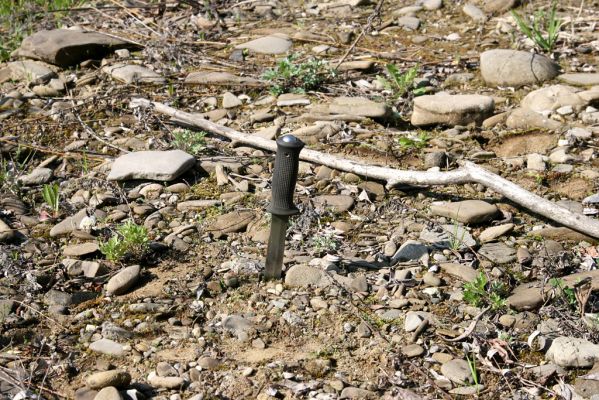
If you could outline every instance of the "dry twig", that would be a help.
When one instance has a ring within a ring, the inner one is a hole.
[[[400,184],[415,185],[452,185],[470,183],[479,183],[518,204],[538,214],[567,227],[595,238],[599,238],[599,221],[571,211],[564,207],[526,190],[519,186],[468,161],[462,162],[460,168],[445,172],[399,170],[391,168],[365,164],[309,149],[304,149],[300,154],[300,159],[326,166],[335,169],[371,178],[386,181],[388,189]],[[158,113],[170,116],[188,125],[226,137],[231,140],[246,144],[273,152],[277,151],[274,141],[246,134],[224,126],[206,120],[199,116],[178,110],[161,103],[143,99],[137,98],[131,100],[130,107],[153,107]]]

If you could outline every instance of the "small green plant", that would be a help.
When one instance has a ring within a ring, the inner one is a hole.
[[[48,12],[52,12],[57,28],[70,8],[76,7],[84,3],[84,1],[76,0],[0,0],[0,36],[2,39],[0,42],[0,63],[9,59],[11,52],[19,46],[24,37],[30,34],[32,30],[32,26],[36,19],[43,16]]]
[[[418,65],[414,66],[403,73],[400,72],[398,67],[394,64],[387,64],[386,68],[389,77],[377,76],[377,79],[385,89],[390,91],[394,100],[396,100],[402,97],[411,90],[418,72]]]
[[[403,136],[398,139],[397,138],[397,142],[401,148],[406,150],[415,149],[421,149],[427,146],[428,142],[431,138],[426,132],[421,132],[416,136]]]
[[[304,93],[307,91],[316,89],[329,80],[335,77],[335,71],[329,67],[326,61],[313,58],[304,62],[297,62],[298,54],[293,54],[278,62],[275,68],[266,70],[262,75],[263,79],[271,82],[271,94],[276,95],[289,92],[296,93]]]
[[[42,196],[45,202],[53,212],[53,216],[57,217],[59,213],[60,199],[59,185],[55,183],[53,184],[44,184],[42,191]]]
[[[132,221],[128,221],[116,228],[116,234],[112,236],[106,241],[101,242],[99,246],[102,253],[109,261],[120,261],[127,255],[138,258],[142,257],[145,253],[147,249],[149,240],[147,230],[144,226],[138,225]]]
[[[463,287],[463,300],[476,307],[486,306],[490,306],[494,311],[505,307],[505,301],[504,297],[505,293],[505,288],[503,283],[495,281],[489,284],[488,279],[484,272],[480,272],[476,279],[474,281],[465,283]]]
[[[174,147],[187,152],[193,155],[196,155],[206,148],[206,138],[205,140],[206,132],[201,131],[199,132],[195,132],[188,130],[177,130],[172,133],[174,138],[173,143]]]
[[[566,286],[565,281],[560,278],[550,278],[549,283],[553,288],[557,290],[558,294],[565,302],[565,303],[571,307],[576,308],[578,303],[576,298],[576,294],[574,289],[570,287]]]
[[[541,9],[536,11],[533,16],[527,17],[523,17],[513,9],[511,12],[520,30],[537,45],[540,50],[547,52],[551,52],[555,46],[559,37],[559,33],[563,25],[563,21],[556,16],[557,1],[553,1],[550,9],[548,13]],[[532,22],[527,21],[532,18]]]
[[[449,241],[450,249],[455,251],[459,250],[464,242],[464,238],[466,234],[466,230],[462,227],[455,221],[453,224],[453,232],[449,233]],[[458,212],[459,214],[459,209]]]
[[[473,378],[474,386],[475,384],[478,388],[479,382],[479,377],[476,364],[476,357],[473,353],[473,355],[471,359],[466,353],[466,358],[472,378]]]
[[[319,253],[323,253],[330,252],[334,251],[338,249],[339,244],[335,237],[334,238],[334,233],[330,232],[324,232],[317,235],[312,238],[312,243],[316,252]]]

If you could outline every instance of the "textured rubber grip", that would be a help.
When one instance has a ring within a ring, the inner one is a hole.
[[[292,135],[286,135],[281,137],[276,141],[277,147],[272,183],[272,199],[267,211],[273,214],[285,216],[293,215],[299,213],[299,211],[293,202],[293,196],[297,178],[299,162],[299,154],[304,146],[304,142]]]

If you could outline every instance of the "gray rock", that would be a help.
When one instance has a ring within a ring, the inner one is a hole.
[[[224,318],[222,324],[224,329],[234,335],[239,339],[246,337],[255,330],[254,324],[249,320],[240,315],[231,315]]]
[[[545,171],[546,169],[545,161],[543,156],[539,154],[535,153],[532,153],[527,155],[527,159],[526,161],[527,165],[527,169],[534,171]]]
[[[235,108],[241,106],[243,103],[239,98],[232,93],[230,92],[225,92],[223,96],[222,104],[223,108],[228,109]]]
[[[451,224],[453,225],[446,224],[432,229],[426,228],[421,231],[419,239],[432,245],[437,248],[444,249],[466,249],[464,248],[475,246],[476,242],[470,233],[462,226],[458,224]]]
[[[289,106],[304,105],[308,105],[311,103],[309,98],[306,95],[293,93],[285,93],[278,96],[277,101],[277,106],[282,107]]]
[[[398,319],[404,315],[404,312],[398,309],[390,309],[381,314],[380,317],[383,321],[390,322],[394,321]]]
[[[182,377],[161,377],[157,375],[153,372],[151,372],[148,377],[148,383],[152,386],[156,388],[173,389],[179,389],[185,382]]]
[[[406,357],[411,358],[420,356],[424,354],[425,350],[423,347],[418,344],[411,344],[401,347],[401,351]]]
[[[375,392],[364,389],[353,387],[347,387],[342,390],[339,399],[372,400],[378,399],[379,397]]]
[[[125,354],[125,350],[123,345],[112,340],[103,338],[90,344],[89,349],[95,352],[117,357],[121,357]]]
[[[554,149],[549,156],[549,161],[553,163],[566,163],[574,160],[574,158],[566,152],[570,149],[567,147],[560,147],[555,149]]]
[[[44,296],[44,300],[47,304],[52,305],[65,306],[76,305],[89,300],[95,299],[99,297],[100,293],[94,292],[87,292],[83,291],[75,292],[71,294],[63,292],[54,289],[50,289]]]
[[[95,400],[122,400],[123,398],[119,392],[115,387],[110,386],[104,388],[98,392],[94,399]]]
[[[216,84],[236,86],[241,85],[256,86],[262,83],[258,80],[253,78],[236,76],[228,72],[221,72],[211,71],[198,71],[190,73],[185,79],[183,83],[194,85],[194,84],[203,85],[212,85]]]
[[[203,369],[210,370],[215,370],[219,368],[222,364],[222,362],[217,359],[210,357],[201,357],[198,361],[198,366],[202,367]]]
[[[2,71],[6,71],[5,74],[8,78],[17,81],[25,81],[37,85],[46,83],[57,76],[56,74],[47,64],[40,62],[28,60],[21,61],[16,61],[8,63],[4,68],[0,70],[0,76],[3,76]]]
[[[436,151],[430,153],[426,153],[424,157],[424,164],[425,168],[434,168],[432,167],[446,168],[448,165],[448,158],[446,152]]]
[[[1,219],[0,220],[0,243],[8,241],[13,239],[15,234],[14,235],[14,230],[6,223]]]
[[[494,263],[503,264],[512,262],[516,260],[516,250],[512,247],[510,247],[503,243],[486,243],[479,248],[479,253]]]
[[[8,316],[11,314],[14,308],[15,302],[11,300],[6,300],[2,299],[4,300],[0,300],[0,324]]]
[[[233,212],[222,215],[217,218],[216,221],[206,228],[206,232],[210,233],[217,239],[222,237],[229,233],[238,232],[244,230],[254,219],[256,215],[251,211],[233,211]]]
[[[124,371],[114,370],[107,371],[97,372],[87,377],[85,381],[88,386],[92,389],[102,389],[106,387],[111,386],[118,388],[124,388],[128,386],[131,381],[131,377],[129,373]]]
[[[423,0],[419,3],[427,10],[431,11],[436,10],[441,8],[443,4],[443,0]]]
[[[415,331],[418,327],[426,318],[423,314],[425,313],[410,311],[406,313],[404,323],[404,330],[407,332],[411,332]]]
[[[358,60],[356,61],[348,61],[343,63],[339,66],[338,71],[342,72],[349,71],[367,71],[372,69],[375,63],[369,60]]]
[[[92,254],[99,251],[99,245],[95,242],[86,242],[79,244],[71,245],[67,245],[63,250],[63,255],[69,257],[78,257]]]
[[[481,73],[485,82],[489,85],[494,86],[512,86],[517,87],[530,84],[538,83],[555,78],[559,73],[559,65],[555,63],[543,55],[520,51],[505,49],[496,49],[483,52],[480,58],[480,65]]]
[[[479,8],[473,4],[472,3],[468,3],[463,6],[463,12],[474,21],[479,23],[483,23],[485,22],[487,18],[485,13]]]
[[[264,54],[280,54],[285,53],[292,47],[292,42],[286,34],[274,34],[273,35],[262,37],[236,46],[235,49],[247,49],[254,52]]]
[[[393,256],[391,260],[392,265],[398,262],[411,261],[420,259],[424,256],[428,256],[428,246],[425,245],[417,241],[412,240],[408,240],[400,246],[400,247],[397,251]]]
[[[529,109],[520,107],[512,110],[506,120],[506,126],[511,129],[533,129],[538,128],[551,130],[555,130],[560,128],[562,124],[555,120],[550,119],[539,113]]]
[[[434,215],[442,216],[453,219],[463,223],[480,223],[490,220],[497,215],[498,211],[497,207],[494,205],[481,200],[467,200],[465,201],[441,204],[431,206],[431,213]]]
[[[115,64],[117,65],[106,66],[102,69],[104,73],[109,75],[116,80],[126,84],[141,83],[149,83],[159,85],[165,84],[166,80],[161,75],[143,66],[132,64]]]
[[[462,280],[466,282],[471,282],[475,280],[478,276],[478,272],[470,266],[454,263],[443,263],[439,265],[443,271],[449,274],[457,277]]]
[[[484,243],[492,241],[501,236],[509,232],[514,229],[514,224],[510,223],[488,228],[479,234],[479,239],[481,243]]]
[[[459,385],[469,384],[469,385],[474,383],[474,379],[471,372],[468,364],[466,360],[460,359],[454,359],[445,363],[441,367],[441,373],[447,378],[453,382]]]
[[[74,394],[74,399],[77,400],[94,400],[98,392],[95,390],[90,389],[86,387],[84,387],[76,390]]]
[[[599,73],[567,73],[558,76],[558,80],[570,85],[579,86],[594,86],[599,85]]]
[[[570,86],[562,85],[554,85],[545,87],[532,91],[525,96],[520,103],[521,107],[529,109],[540,113],[546,111],[552,111],[557,110],[565,106],[575,107],[579,109],[583,107],[587,104],[586,100],[580,97],[577,93],[579,90]]]
[[[412,30],[413,31],[417,30],[420,26],[420,21],[418,18],[410,16],[404,16],[397,19],[396,22],[397,25],[408,30]]]
[[[354,200],[352,196],[346,195],[322,195],[314,198],[313,201],[316,206],[321,209],[330,209],[334,212],[341,213],[346,211],[350,209],[354,204]]]
[[[345,114],[373,118],[383,118],[390,114],[390,109],[385,103],[378,103],[363,97],[336,97],[328,107],[329,112],[333,114]]]
[[[76,230],[81,229],[80,225],[88,216],[87,209],[82,209],[72,216],[67,218],[56,225],[50,230],[50,236],[54,237],[66,235]],[[92,216],[98,220],[104,219],[106,217],[106,213],[101,210],[95,210]]]
[[[285,276],[285,285],[292,286],[304,287],[308,286],[323,287],[329,286],[331,283],[331,279],[324,271],[307,265],[298,264],[291,267],[287,272]]]
[[[578,338],[562,336],[554,339],[545,356],[546,360],[550,361],[561,367],[568,368],[588,368],[594,365],[595,362],[599,361],[599,346],[587,340]]]
[[[436,287],[440,286],[442,282],[440,278],[433,273],[434,272],[427,271],[423,276],[423,283],[427,286],[432,287]]]
[[[30,173],[19,178],[20,183],[26,186],[30,186],[44,184],[49,182],[53,175],[53,171],[48,168],[36,168]]]
[[[192,200],[184,201],[177,203],[177,210],[182,212],[189,211],[197,211],[206,209],[215,206],[220,205],[222,202],[219,200],[201,199],[203,200]]]
[[[495,13],[499,14],[507,12],[515,6],[517,0],[483,0],[482,6],[484,11],[488,13]]]
[[[162,377],[166,377],[179,376],[179,374],[177,370],[171,365],[167,362],[164,361],[160,362],[156,365],[156,372],[158,376]]]
[[[57,29],[53,30],[42,30],[37,32],[23,40],[20,47],[14,52],[14,56],[34,59],[43,61],[63,67],[71,66],[88,59],[100,59],[117,49],[122,48],[133,48],[138,46],[128,42],[96,32],[88,32],[80,30],[68,29]]]
[[[196,161],[193,156],[181,150],[172,150],[168,151],[142,151],[129,153],[119,157],[113,162],[111,170],[107,180],[117,181],[136,179],[146,179],[160,181],[170,181],[175,179],[182,174],[195,165]]]
[[[494,107],[494,102],[492,97],[480,95],[452,95],[445,92],[442,92],[434,95],[421,96],[414,98],[414,110],[411,117],[411,123],[416,126],[423,126],[439,124],[452,126],[457,125],[466,125],[473,122],[480,124],[493,113]]]
[[[134,265],[125,268],[118,273],[110,279],[106,285],[106,290],[108,295],[120,295],[126,293],[138,280],[140,276],[141,268],[139,265]]]

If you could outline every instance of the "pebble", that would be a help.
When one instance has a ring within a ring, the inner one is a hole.
[[[462,385],[466,384],[470,385],[474,383],[474,379],[471,372],[468,362],[462,359],[454,359],[441,365],[441,373],[447,378],[458,385]]]
[[[109,386],[102,389],[97,393],[94,399],[95,400],[122,400],[123,398],[117,389],[114,387]]]
[[[402,346],[401,351],[406,357],[411,358],[418,357],[425,353],[425,349],[421,346],[417,344],[409,344],[411,345]]]
[[[15,235],[14,230],[6,223],[1,219],[0,220],[0,243],[9,241],[13,239]]]
[[[492,227],[486,229],[480,233],[479,238],[480,242],[484,243],[492,241],[512,231],[515,225],[511,223],[507,223],[509,224],[504,224]]]
[[[127,292],[138,280],[140,276],[141,271],[141,267],[138,265],[134,265],[125,268],[118,273],[110,279],[106,285],[106,290],[108,295],[121,295]]]
[[[124,388],[128,386],[131,381],[131,377],[129,373],[124,371],[114,370],[109,371],[97,372],[87,377],[85,381],[88,387],[92,389],[102,389],[109,386],[113,386],[117,388]]]
[[[185,381],[182,377],[164,377],[158,376],[155,372],[151,372],[148,376],[147,380],[149,384],[156,388],[173,389],[180,389],[183,385]]]
[[[412,240],[408,240],[400,246],[396,253],[392,256],[391,261],[392,265],[399,262],[412,261],[416,261],[428,256],[429,252],[428,246],[425,245],[417,241]]]
[[[478,23],[483,23],[485,22],[487,18],[485,13],[479,8],[473,4],[472,3],[468,3],[464,5],[462,9],[464,13],[474,21]]]
[[[89,349],[96,352],[112,356],[119,357],[123,356],[125,353],[125,349],[123,345],[112,340],[106,339],[100,339],[90,344]]]

